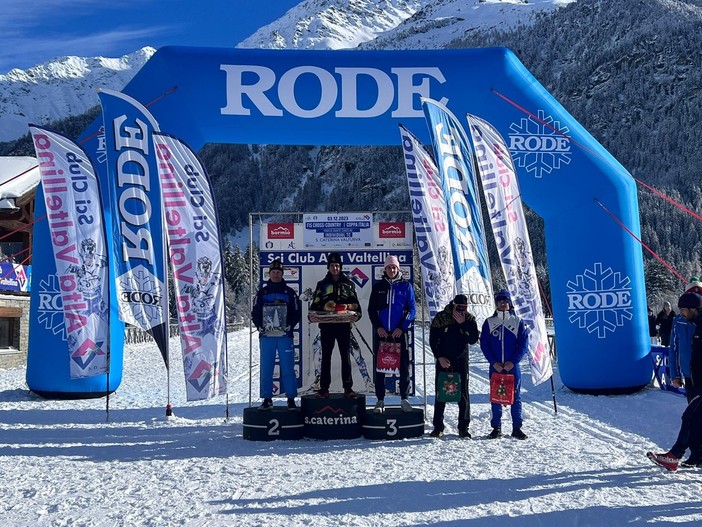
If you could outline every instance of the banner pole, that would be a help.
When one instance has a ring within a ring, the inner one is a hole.
[[[550,378],[551,387],[552,393],[552,397],[554,409],[554,414],[558,415],[557,414],[557,405],[556,401],[555,388],[554,384],[553,375]]]
[[[427,392],[426,360],[426,324],[425,315],[426,295],[424,287],[424,279],[423,274],[420,269],[420,285],[422,293],[421,314],[422,312],[422,352],[423,360],[422,362],[423,370],[424,402],[423,400],[424,410],[424,415],[427,416],[427,407],[428,403]]]
[[[253,307],[253,298],[254,292],[253,285],[254,281],[253,264],[253,214],[249,213],[249,281],[250,285],[249,298],[249,350],[249,380],[248,384],[249,406],[250,408],[252,405],[252,380],[253,358],[253,333],[252,320],[250,315]]]
[[[110,365],[111,357],[110,347],[109,338],[110,340],[109,333],[108,329],[108,336],[107,359],[106,384],[106,422],[109,422],[109,409],[110,387],[110,377],[111,363]]]

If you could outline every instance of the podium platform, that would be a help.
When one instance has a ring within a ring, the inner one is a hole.
[[[369,409],[366,415],[363,425],[363,434],[366,439],[382,439],[386,440],[414,438],[423,436],[424,432],[424,412],[422,408],[415,408],[410,412],[402,412],[399,406],[388,406],[383,413],[374,413]]]
[[[243,414],[243,438],[256,441],[289,440],[297,440],[303,438],[304,428],[304,418],[301,411],[289,411],[286,406],[274,406],[271,410],[261,411],[256,407],[245,408]]]
[[[304,436],[319,439],[354,439],[362,436],[362,425],[366,415],[366,396],[360,394],[354,398],[345,398],[343,394],[333,393],[327,398],[318,398],[314,395],[306,395],[301,398],[301,407],[304,418]]]

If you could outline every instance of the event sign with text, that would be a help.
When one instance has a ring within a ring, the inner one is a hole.
[[[413,281],[413,268],[411,244],[403,248],[396,248],[401,233],[411,233],[412,226],[411,222],[374,222],[371,213],[362,215],[368,217],[369,247],[348,248],[330,246],[323,249],[293,249],[265,250],[271,241],[269,224],[262,223],[260,229],[261,249],[260,253],[261,283],[268,279],[268,268],[273,259],[280,258],[285,265],[284,278],[288,285],[300,295],[302,311],[302,322],[293,331],[296,376],[302,393],[311,393],[319,388],[319,377],[321,362],[321,344],[318,324],[308,323],[307,316],[316,284],[327,275],[327,257],[330,252],[339,252],[343,262],[342,270],[354,284],[364,315],[352,328],[350,349],[355,392],[373,394],[373,356],[369,346],[373,345],[372,329],[366,310],[373,282],[382,278],[385,258],[392,254],[399,259],[401,271],[406,279]],[[338,353],[334,352],[332,359],[332,379],[331,392],[342,391]],[[413,328],[408,334],[411,363],[412,391],[414,386],[414,333]],[[277,365],[274,371],[274,393],[280,393],[280,373]],[[387,376],[387,383],[390,393],[397,390],[397,377]],[[295,222],[290,232],[302,231],[306,225]],[[322,214],[311,214],[304,217],[328,218],[332,216]]]

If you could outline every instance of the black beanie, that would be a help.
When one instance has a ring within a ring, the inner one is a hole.
[[[269,271],[276,270],[284,271],[284,266],[281,260],[280,259],[276,259],[271,262],[269,269]]]
[[[681,295],[678,301],[678,308],[692,308],[699,309],[702,304],[702,296],[698,294],[689,292]]]
[[[340,254],[336,252],[333,252],[328,255],[327,260],[327,268],[330,264],[334,263],[338,263],[341,267],[343,265]]]
[[[467,305],[468,301],[467,296],[462,294],[459,294],[454,297],[453,302],[454,305]]]

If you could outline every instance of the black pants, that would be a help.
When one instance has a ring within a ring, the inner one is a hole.
[[[671,450],[677,458],[681,458],[687,449],[690,448],[691,458],[696,461],[702,461],[702,387],[695,385],[692,378],[685,377],[685,385],[686,397],[688,402],[688,406],[682,416],[682,423],[676,443]]]
[[[468,384],[467,363],[459,368],[455,368],[454,371],[458,371],[460,377],[461,391],[461,396],[458,405],[459,409],[458,422],[458,430],[467,430],[470,422],[470,398],[468,390]],[[446,403],[436,400],[434,408],[433,425],[436,430],[444,431],[444,424],[443,419]],[[443,369],[437,361],[436,368],[435,385],[438,385],[438,373],[442,371],[450,372],[452,369]]]
[[[671,449],[671,452],[675,457],[682,458],[686,450],[689,448],[692,454],[698,453],[702,444],[702,396],[696,395],[688,405],[682,416],[682,421],[678,437],[675,444]]]
[[[410,390],[409,353],[407,345],[407,337],[405,333],[399,338],[400,346],[400,353],[399,384],[400,394],[402,399],[408,398]],[[378,400],[383,400],[386,392],[385,383],[386,374],[382,372],[377,372],[377,360],[376,360],[378,345],[381,340],[375,332],[373,341],[374,345],[373,366],[374,376],[375,394]],[[391,339],[384,340],[397,341]]]
[[[321,359],[320,386],[321,391],[328,391],[331,383],[331,360],[335,342],[338,344],[341,361],[341,377],[344,391],[351,390],[353,383],[350,359],[350,348],[351,328],[350,324],[340,323],[342,324],[320,324],[320,338],[322,355]]]

